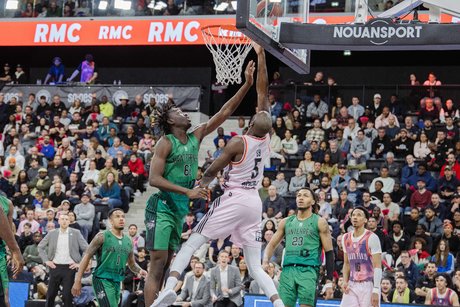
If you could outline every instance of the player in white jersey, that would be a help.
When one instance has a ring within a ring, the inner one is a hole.
[[[219,172],[227,166],[224,173],[225,183],[225,190],[223,195],[214,201],[208,212],[194,229],[194,231],[190,237],[183,245],[170,269],[170,273],[164,289],[152,306],[166,307],[173,303],[177,296],[173,289],[177,283],[178,278],[188,264],[191,257],[196,250],[210,239],[223,239],[231,235],[231,241],[243,249],[247,266],[250,274],[257,282],[276,307],[284,307],[272,280],[262,268],[261,263],[261,240],[260,225],[262,213],[262,203],[257,192],[262,180],[264,165],[270,154],[269,145],[270,141],[269,132],[271,128],[270,104],[268,100],[268,79],[264,51],[259,45],[254,45],[258,58],[258,74],[257,78],[258,112],[251,121],[246,135],[234,137],[228,142],[223,152],[204,173],[200,186],[207,187]],[[232,296],[231,289],[222,289],[223,294]],[[218,298],[213,297],[213,302]]]
[[[343,307],[378,307],[380,304],[380,285],[382,276],[381,261],[381,246],[379,238],[372,232],[364,227],[370,215],[364,207],[359,206],[354,208],[351,214],[351,221],[355,231],[346,233],[342,239],[342,245],[344,248],[343,285],[342,286],[344,294],[340,306]]]

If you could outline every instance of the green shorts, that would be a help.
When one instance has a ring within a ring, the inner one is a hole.
[[[177,206],[177,204],[172,205],[161,199],[158,194],[153,194],[147,202],[145,214],[146,236],[146,249],[150,251],[155,250],[171,250],[176,251],[181,243],[181,236],[184,219],[186,214],[172,213],[170,209],[173,206]]]
[[[110,280],[97,278],[94,275],[92,279],[93,283],[93,287],[95,295],[100,307],[118,307],[120,299],[120,282],[115,282]]]
[[[294,307],[296,304],[297,298],[300,305],[305,304],[303,305],[315,306],[317,282],[319,277],[319,267],[311,266],[285,266],[282,271],[279,282],[279,294],[285,306]]]
[[[8,289],[9,287],[9,277],[8,273],[6,256],[3,254],[1,254],[0,257],[0,278],[3,290]]]

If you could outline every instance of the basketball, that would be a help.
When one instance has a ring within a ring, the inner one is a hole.
[[[259,17],[266,17],[264,16],[271,17],[279,17],[283,16],[284,9],[283,8],[283,3],[281,2],[273,2],[269,1],[267,7],[266,4],[266,0],[261,0],[257,5],[256,12],[256,16]]]

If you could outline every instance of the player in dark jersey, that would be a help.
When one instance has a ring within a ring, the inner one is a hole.
[[[179,246],[183,221],[189,210],[189,199],[207,198],[208,192],[205,188],[201,187],[194,188],[196,175],[198,167],[198,154],[199,146],[204,137],[208,135],[220,126],[237,108],[252,85],[255,68],[254,62],[250,61],[245,70],[245,82],[237,93],[208,121],[199,125],[191,132],[187,132],[191,126],[191,122],[187,115],[177,108],[171,100],[162,105],[158,105],[155,114],[155,130],[165,133],[155,146],[155,152],[150,165],[149,181],[150,185],[158,188],[159,192],[153,194],[148,201],[145,214],[146,234],[146,247],[150,252],[151,263],[147,280],[145,286],[145,305],[150,307],[164,282],[165,273],[169,267],[173,254]]]
[[[125,269],[127,264],[131,271],[140,277],[146,278],[147,274],[135,261],[131,239],[123,233],[125,221],[125,216],[122,208],[114,208],[109,213],[109,219],[113,228],[97,234],[90,244],[80,264],[78,273],[76,275],[74,284],[72,288],[72,295],[79,296],[81,292],[81,280],[84,272],[90,263],[93,256],[96,254],[97,264],[92,277],[94,291],[100,307],[114,307],[118,306],[120,295],[120,283],[125,279]]]

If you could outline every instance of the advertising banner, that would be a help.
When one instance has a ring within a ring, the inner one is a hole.
[[[54,95],[59,95],[68,108],[76,99],[80,99],[82,103],[86,106],[90,105],[94,97],[98,99],[105,95],[114,105],[118,105],[122,96],[128,97],[130,101],[134,99],[136,95],[141,95],[145,104],[149,103],[151,98],[155,98],[157,103],[165,103],[170,98],[174,99],[176,105],[185,111],[199,111],[200,106],[201,90],[201,86],[106,86],[102,85],[88,86],[54,86],[32,85],[20,86],[22,85],[7,85],[0,91],[4,93],[6,102],[12,97],[16,97],[18,100],[27,101],[28,96],[32,93],[36,95],[37,101],[40,96],[45,96],[49,104]]]
[[[76,18],[68,19],[64,18],[28,19],[0,19],[0,46],[121,46],[144,45],[204,45],[204,41],[201,32],[201,28],[211,25],[235,25],[235,15],[230,15],[216,17],[210,16],[196,16],[188,17],[182,16],[141,18],[137,17],[115,18]],[[352,13],[330,14],[311,14],[309,22],[317,24],[329,24],[350,23],[355,19]],[[453,18],[447,15],[442,15],[442,22],[452,22]],[[427,20],[427,14],[420,13],[420,20]]]

